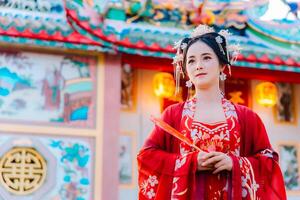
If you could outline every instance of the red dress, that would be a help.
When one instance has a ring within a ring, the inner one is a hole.
[[[207,200],[220,199],[232,199],[237,200],[241,199],[266,200],[285,200],[286,197],[282,175],[278,163],[278,155],[272,150],[264,127],[260,119],[254,112],[243,106],[234,105],[225,99],[221,100],[226,118],[226,122],[211,127],[193,120],[194,116],[196,99],[193,99],[183,103],[176,104],[167,108],[163,114],[162,119],[169,124],[178,130],[184,135],[189,138],[204,151],[220,151],[228,154],[233,159],[233,167],[231,172],[223,171],[215,175],[208,171],[197,171],[197,156],[198,152],[183,143],[157,127],[153,131],[146,141],[138,156],[139,178],[139,200],[145,200],[153,199],[158,200],[194,200],[203,199]]]
[[[230,151],[229,133],[228,126],[227,122],[223,122],[213,123],[209,124],[196,121],[193,121],[192,126],[191,124],[192,131],[191,133],[193,140],[196,144],[201,149],[208,152],[212,151],[216,151],[226,153]],[[202,195],[204,199],[227,199],[229,186],[228,177],[228,173],[211,174],[211,171],[203,171],[201,172],[196,172],[196,188],[195,199],[202,199],[200,198],[196,198]]]

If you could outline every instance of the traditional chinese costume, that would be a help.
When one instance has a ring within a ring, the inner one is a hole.
[[[193,120],[196,106],[196,97],[183,103],[178,103],[167,108],[162,115],[162,119],[171,126],[178,130],[204,151],[210,152],[215,151],[223,152],[230,156],[233,162],[233,166],[232,171],[223,171],[214,175],[211,171],[197,171],[197,151],[156,126],[145,142],[138,156],[139,184],[139,199],[142,200],[174,200],[198,200],[202,199],[207,200],[225,200],[229,199],[236,200],[242,199],[261,200],[286,200],[286,194],[283,179],[280,168],[278,164],[278,156],[271,146],[264,126],[258,115],[246,107],[238,105],[234,105],[226,99],[222,99],[222,103],[226,119],[226,121],[212,124],[207,124]]]

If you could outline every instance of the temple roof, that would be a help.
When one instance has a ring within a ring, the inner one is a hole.
[[[90,1],[78,0],[70,1],[54,0],[50,2],[45,0],[27,1],[32,3],[27,5],[11,0],[0,3],[0,42],[39,46],[56,48],[75,49],[90,51],[124,53],[163,58],[172,58],[175,53],[173,46],[174,42],[190,34],[190,30],[200,22],[212,25],[217,29],[222,28],[227,28],[234,33],[230,38],[230,42],[240,43],[243,48],[242,53],[239,57],[236,65],[242,67],[249,67],[300,73],[300,57],[297,53],[300,49],[300,36],[299,21],[278,20],[266,21],[258,19],[266,11],[269,1],[265,0],[240,1],[236,0],[215,0],[205,1],[204,7],[201,1],[186,1],[150,0],[138,1],[98,0]]]
[[[29,44],[34,46],[53,47],[59,48],[63,47],[67,49],[93,50],[100,51],[109,51],[100,44],[88,38],[83,36],[74,29],[66,16],[66,10],[62,1],[54,0],[51,4],[46,1],[38,1],[41,3],[39,4],[33,1],[20,2],[14,1],[8,1],[5,3],[0,3],[0,41],[4,43]]]

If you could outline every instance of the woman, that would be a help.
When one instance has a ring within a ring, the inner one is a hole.
[[[139,176],[139,200],[147,199],[164,200],[174,199],[179,200],[195,200],[202,199],[209,200],[230,199],[237,200],[241,199],[262,200],[284,200],[286,197],[282,175],[278,163],[278,154],[273,151],[263,124],[258,115],[244,106],[234,105],[223,97],[219,87],[226,77],[224,71],[227,66],[230,70],[230,62],[226,36],[228,35],[226,31],[216,32],[211,28],[201,25],[193,33],[191,37],[183,39],[178,47],[177,55],[175,59],[176,69],[176,82],[179,82],[179,73],[185,73],[189,78],[187,86],[195,85],[196,95],[192,99],[168,107],[162,115],[162,120],[181,132],[186,137],[202,150],[198,151],[169,134],[156,126],[146,141],[138,156]]]

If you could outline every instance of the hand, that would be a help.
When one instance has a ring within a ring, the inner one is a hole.
[[[200,171],[212,170],[214,166],[212,165],[202,166],[202,165],[205,160],[203,159],[205,155],[209,154],[207,153],[202,151],[198,153],[197,157],[198,165],[197,169]]]
[[[205,153],[207,154],[203,156],[204,161],[205,160],[202,164],[202,167],[207,167],[213,165],[214,167],[213,175],[219,172],[224,170],[231,171],[233,166],[233,162],[231,158],[227,155],[225,153],[219,152],[211,152],[209,153]]]

